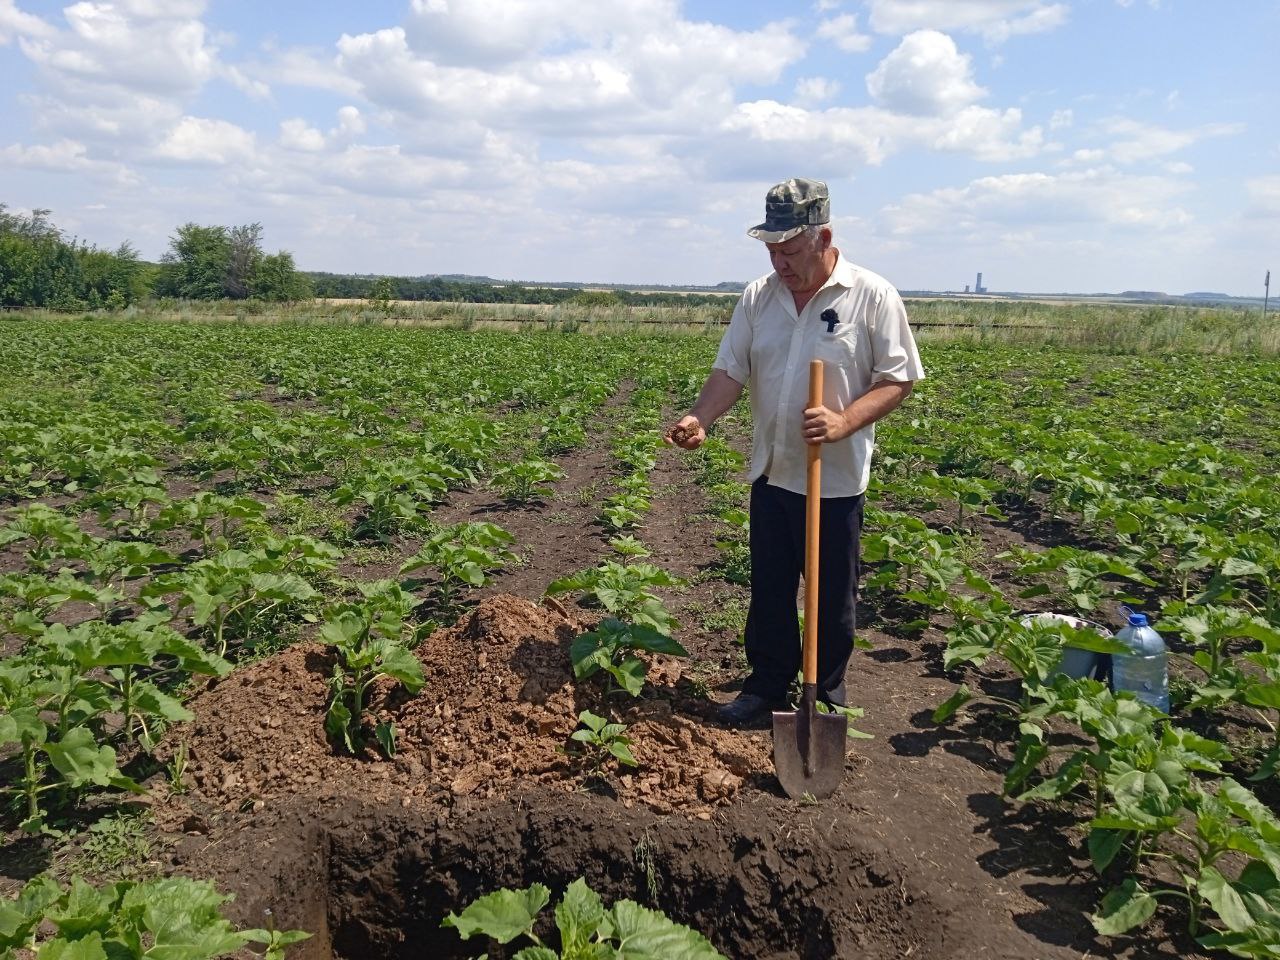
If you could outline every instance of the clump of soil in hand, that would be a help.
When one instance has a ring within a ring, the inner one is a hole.
[[[696,433],[696,427],[676,426],[668,433],[668,438],[672,443],[681,444],[693,437]]]

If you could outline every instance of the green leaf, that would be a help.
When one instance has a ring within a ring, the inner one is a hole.
[[[1268,843],[1280,843],[1280,822],[1272,811],[1264,804],[1247,788],[1230,778],[1225,778],[1221,784],[1218,796],[1235,813],[1256,829]]]
[[[15,710],[11,713],[0,714],[0,745],[11,743],[21,744],[25,740],[38,744],[45,741],[47,731],[44,722],[40,720],[38,710],[34,707]]]
[[[522,949],[512,956],[512,960],[560,960],[559,955],[553,950],[544,946],[530,946]],[[485,960],[484,956],[479,960]]]
[[[115,897],[105,890],[100,891],[79,877],[73,878],[62,903],[49,909],[45,917],[56,926],[60,934],[71,939],[78,939],[107,926],[114,913]]]
[[[993,652],[990,645],[971,643],[955,643],[948,645],[944,652],[944,670],[950,670],[962,663],[971,663],[980,667]]]
[[[617,944],[618,960],[726,960],[704,936],[684,926],[675,923],[658,911],[651,910],[629,900],[622,900],[614,904],[608,915]]]
[[[84,727],[78,727],[70,730],[61,742],[48,744],[45,749],[53,766],[72,787],[80,787],[89,785],[114,786],[140,793],[145,792],[144,788],[122,774],[117,767],[115,751],[109,746],[97,744],[90,730]]]
[[[678,642],[671,637],[653,628],[640,625],[629,626],[626,637],[626,644],[632,648],[646,651],[684,657],[688,655],[688,651]]]
[[[1280,710],[1280,683],[1272,683],[1250,682],[1243,691],[1243,699],[1251,705],[1267,709]]]
[[[1095,828],[1090,831],[1087,843],[1091,859],[1095,869],[1100,875],[1111,864],[1116,856],[1122,849],[1126,834],[1122,831],[1099,828]]]
[[[182,705],[181,701],[165,693],[147,681],[137,681],[134,686],[134,704],[137,709],[152,716],[158,716],[171,723],[190,721],[194,715]]]
[[[393,758],[396,753],[396,729],[394,723],[384,722],[376,723],[374,734],[386,757]]]
[[[536,883],[522,890],[503,889],[480,898],[467,907],[460,915],[451,913],[442,921],[442,926],[455,928],[464,941],[477,933],[491,937],[504,945],[519,937],[531,934],[538,915],[550,901],[550,890],[544,885]]]
[[[389,644],[382,652],[380,672],[401,682],[410,693],[417,693],[426,684],[421,664],[409,649],[398,644]]]
[[[944,723],[951,719],[961,707],[972,699],[974,695],[967,685],[961,684],[957,691],[935,710],[932,716],[933,723]]]
[[[325,718],[325,730],[331,738],[341,741],[346,747],[349,752],[355,752],[351,728],[352,714],[345,701],[345,697],[340,693],[336,693],[330,703]]]
[[[605,669],[626,692],[634,697],[638,697],[643,689],[647,668],[645,664],[637,658],[632,657],[615,666],[611,664],[607,665]]]
[[[638,765],[627,743],[619,740],[614,740],[609,743],[609,752],[620,762],[628,766],[635,767]]]
[[[1198,882],[1198,891],[1212,906],[1220,918],[1230,930],[1239,932],[1247,929],[1253,925],[1253,920],[1238,891],[1214,867],[1208,866],[1202,869]]]
[[[95,931],[80,939],[68,940],[59,937],[41,944],[36,956],[36,960],[108,960],[108,955],[104,948],[101,934]]]
[[[1261,759],[1257,770],[1248,778],[1252,782],[1256,782],[1280,775],[1280,746],[1272,749]]]
[[[1158,905],[1156,899],[1140,887],[1136,879],[1129,877],[1119,886],[1108,892],[1104,897],[1098,913],[1091,915],[1090,919],[1098,933],[1107,936],[1116,936],[1145,923],[1154,913]]]
[[[320,637],[323,642],[337,647],[344,652],[358,647],[367,629],[366,621],[351,611],[343,611],[337,618],[327,620],[320,630]]]
[[[1224,563],[1221,569],[1222,576],[1233,578],[1255,576],[1265,578],[1267,571],[1257,563],[1236,557],[1230,557]]]
[[[1080,751],[1070,757],[1058,770],[1054,776],[1020,795],[1017,799],[1020,802],[1037,799],[1060,799],[1068,794],[1081,780],[1088,755],[1085,751]],[[1032,771],[1048,753],[1048,747],[1037,740],[1032,739],[1024,762],[1031,764]],[[1006,784],[1015,774],[1012,768],[1006,779]]]
[[[222,917],[220,908],[227,898],[217,892],[211,883],[183,877],[168,877],[135,886],[124,894],[120,907],[122,912],[140,909],[145,928],[154,934],[155,944],[146,954],[148,960],[203,960],[235,951],[244,945],[246,938],[234,930],[229,922]]]
[[[605,915],[605,909],[600,897],[586,883],[584,878],[578,878],[569,885],[560,904],[555,908],[556,923],[561,935],[562,949],[567,955],[575,955],[586,947],[596,933]]]

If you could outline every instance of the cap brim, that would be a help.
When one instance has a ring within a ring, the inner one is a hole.
[[[748,230],[748,235],[763,242],[770,243],[776,243],[783,242],[805,231],[805,225],[798,226],[785,231],[773,231],[766,229],[766,224],[761,224]]]

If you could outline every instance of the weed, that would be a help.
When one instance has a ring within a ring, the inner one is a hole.
[[[647,827],[635,844],[633,851],[633,859],[644,877],[646,891],[649,903],[656,903],[658,899],[657,864],[657,846],[649,828]]]
[[[689,682],[691,691],[696,698],[707,700],[711,699],[711,692],[713,680],[719,672],[718,666],[710,661],[696,660],[683,673],[684,678]]]
[[[745,629],[747,614],[747,603],[739,598],[734,597],[723,600],[713,607],[703,612],[701,622],[703,629],[710,633],[722,632],[737,636],[741,635]]]
[[[185,793],[187,789],[185,780],[188,758],[188,741],[183,740],[178,743],[166,765],[171,792],[179,794]]]
[[[143,814],[127,812],[119,812],[96,821],[82,835],[83,839],[78,850],[67,865],[67,873],[86,875],[107,881],[136,880],[154,873],[152,841],[148,835],[148,825]]]

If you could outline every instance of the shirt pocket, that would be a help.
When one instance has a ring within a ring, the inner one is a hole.
[[[821,328],[817,334],[813,356],[827,364],[832,364],[850,372],[856,364],[856,356],[859,345],[859,324],[850,319],[838,321],[829,333],[826,322],[822,323]]]

